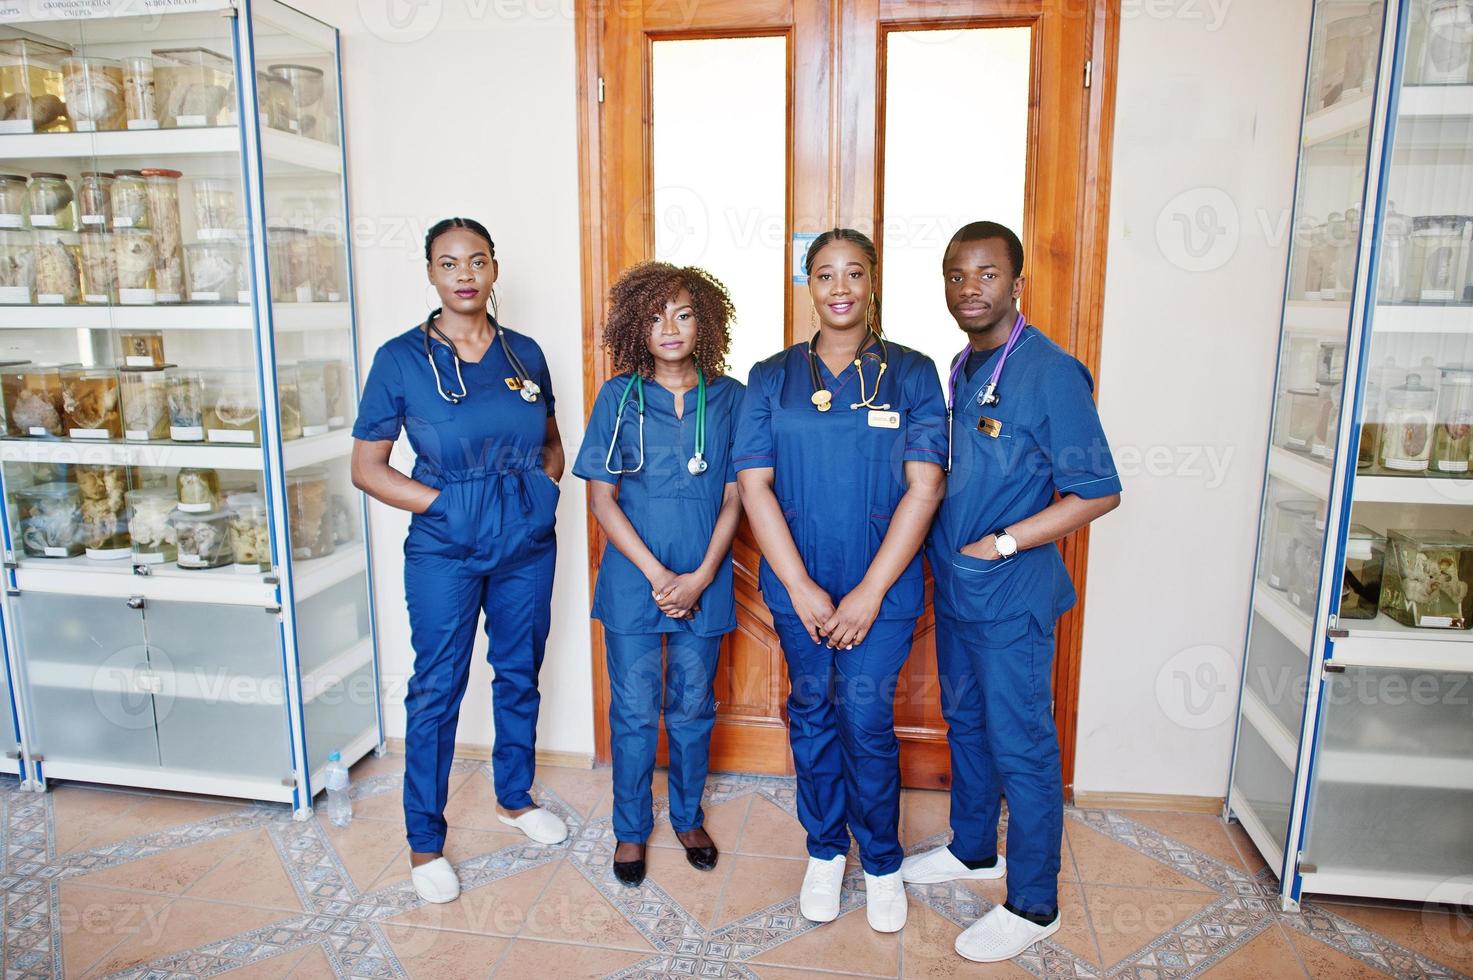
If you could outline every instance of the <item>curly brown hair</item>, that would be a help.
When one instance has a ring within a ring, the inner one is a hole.
[[[730,342],[729,326],[736,313],[727,288],[706,270],[693,266],[678,267],[668,263],[651,261],[636,265],[626,270],[610,289],[610,306],[603,337],[603,346],[612,359],[617,372],[637,372],[646,378],[653,377],[655,357],[649,350],[650,320],[683,288],[690,295],[698,329],[693,356],[697,366],[708,379],[723,375]]]

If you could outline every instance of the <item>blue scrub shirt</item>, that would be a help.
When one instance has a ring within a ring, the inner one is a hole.
[[[394,440],[403,429],[416,455],[411,478],[443,492],[425,513],[413,515],[405,555],[471,560],[489,568],[530,557],[552,547],[557,488],[542,472],[547,417],[554,415],[554,396],[545,357],[535,340],[504,327],[479,362],[461,362],[467,397],[458,405],[442,398],[424,351],[424,332],[418,325],[384,343],[375,355],[361,398],[352,436],[365,441]],[[542,391],[536,402],[526,402],[505,381],[517,375],[503,349],[503,336]],[[450,393],[460,390],[450,349],[438,340],[431,345],[442,389]]]
[[[1052,503],[1057,492],[1092,499],[1118,494],[1122,488],[1092,395],[1093,381],[1085,366],[1030,325],[1008,357],[997,391],[1000,403],[982,408],[977,399],[1001,352],[996,350],[970,380],[958,379],[952,426],[952,463],[945,496],[928,539],[927,555],[933,573],[937,611],[958,621],[999,622],[1029,613],[1047,631],[1077,601],[1074,588],[1055,543],[1022,551],[1010,558],[988,561],[960,554],[961,547],[1040,512]],[[992,438],[977,429],[983,416],[1003,423],[999,437]]]
[[[888,531],[894,511],[907,489],[903,463],[913,461],[945,464],[945,403],[934,363],[921,353],[888,341],[888,367],[873,401],[900,415],[896,428],[870,423],[877,420],[869,409],[849,409],[859,398],[859,378],[852,363],[834,377],[819,359],[819,375],[833,396],[830,412],[819,412],[811,402],[813,392],[807,342],[798,343],[753,367],[733,448],[736,470],[773,467],[775,493],[808,575],[837,603],[860,583]],[[924,590],[922,563],[918,553],[885,596],[877,619],[916,618],[922,613]],[[763,558],[758,579],[764,599],[773,614],[796,615],[786,590]],[[864,364],[864,391],[867,396],[874,388],[879,365],[871,358]],[[866,350],[879,355],[877,343]]]
[[[721,507],[725,486],[736,479],[732,461],[732,441],[745,386],[729,377],[708,378],[705,448],[708,469],[700,475],[690,475],[686,465],[695,452],[698,391],[692,389],[683,395],[683,415],[676,417],[673,393],[647,378],[643,384],[645,406],[643,467],[637,473],[609,474],[608,469],[632,469],[639,464],[639,421],[636,391],[629,391],[612,461],[608,457],[621,397],[631,378],[627,372],[605,382],[598,395],[572,472],[578,477],[617,485],[619,504],[648,548],[665,567],[678,574],[694,571],[704,560]],[[669,633],[688,629],[702,637],[722,636],[736,627],[730,554],[703,595],[693,620],[677,621],[660,612],[644,574],[611,543],[606,543],[597,578],[591,616],[615,633]]]

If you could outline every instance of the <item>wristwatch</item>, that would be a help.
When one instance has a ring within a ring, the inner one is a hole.
[[[1010,535],[1006,529],[999,529],[993,533],[996,549],[1001,557],[1006,558],[1014,556],[1019,549],[1016,540]]]

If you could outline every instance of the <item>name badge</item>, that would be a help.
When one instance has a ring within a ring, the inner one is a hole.
[[[505,383],[510,391],[520,391],[523,387],[520,379],[516,377],[509,377],[504,379]]]
[[[999,437],[1002,430],[1003,424],[1001,421],[984,416],[979,419],[977,428],[980,433],[994,439]]]
[[[870,427],[894,429],[898,429],[900,425],[900,413],[893,411],[870,410],[868,414],[868,423]]]

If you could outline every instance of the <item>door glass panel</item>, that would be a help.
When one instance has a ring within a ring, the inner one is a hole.
[[[23,668],[27,678],[30,726],[34,734],[33,751],[52,761],[83,762],[154,767],[159,764],[153,701],[141,614],[120,598],[96,598],[56,593],[28,592],[13,601]]]
[[[946,309],[940,266],[945,245],[957,228],[973,220],[994,220],[1023,235],[1028,133],[1031,27],[1011,27],[936,31],[894,31],[885,35],[882,272],[882,299],[892,338],[931,356],[942,373],[965,340]],[[958,111],[961,105],[976,106],[974,111]],[[988,125],[977,122],[985,113]]]
[[[728,362],[730,374],[744,383],[751,365],[784,347],[785,246],[787,231],[787,41],[785,37],[746,37],[654,41],[652,57],[653,122],[652,126],[654,257],[660,261],[705,267],[728,287],[737,312]]]

